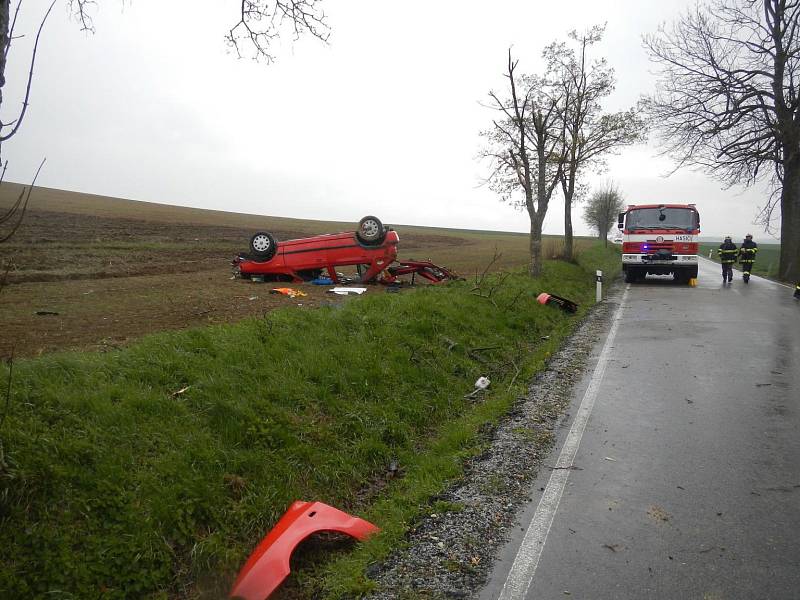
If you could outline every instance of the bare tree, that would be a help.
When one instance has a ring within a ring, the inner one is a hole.
[[[240,58],[245,57],[265,60],[268,64],[276,61],[271,49],[271,44],[283,35],[290,34],[296,40],[305,35],[309,35],[325,42],[329,39],[330,30],[325,14],[321,7],[322,0],[239,0],[240,4],[238,21],[232,25],[224,37],[229,46]],[[95,32],[91,11],[97,8],[98,0],[68,0],[71,12],[83,31]]]
[[[578,179],[580,173],[589,170],[601,171],[605,169],[605,157],[622,147],[642,140],[645,134],[644,121],[635,109],[609,114],[602,113],[602,101],[613,92],[616,83],[613,69],[608,66],[604,58],[589,63],[588,52],[591,46],[601,41],[606,26],[597,25],[580,34],[575,31],[569,32],[569,38],[577,43],[577,51],[562,42],[556,42],[545,48],[544,57],[548,63],[553,85],[559,87],[564,98],[565,148],[566,159],[561,181],[565,204],[564,222],[565,232],[564,258],[571,261],[573,257],[573,240],[572,209],[573,201],[580,197]]]
[[[599,190],[593,193],[589,199],[583,218],[586,223],[591,227],[597,230],[599,238],[604,240],[607,247],[607,236],[612,227],[617,221],[618,214],[625,209],[624,199],[617,186],[613,182],[609,182]]]
[[[248,56],[271,63],[276,60],[270,50],[271,44],[284,33],[291,32],[295,39],[306,34],[324,41],[328,40],[329,30],[324,12],[320,8],[321,0],[240,0],[239,21],[233,25],[225,35],[225,40],[239,57]],[[8,166],[2,155],[2,143],[13,137],[20,129],[28,108],[37,50],[43,27],[56,2],[52,0],[40,22],[35,39],[24,97],[21,108],[14,119],[6,120],[0,112],[0,184],[2,182]],[[9,54],[15,36],[15,25],[24,0],[18,0],[12,17],[10,0],[0,0],[0,111],[3,109],[3,94],[5,82],[5,71]],[[0,225],[11,223],[10,232],[0,232],[0,243],[9,238],[19,226],[27,208],[31,190],[23,191],[17,201],[0,216]],[[98,6],[97,0],[66,0],[70,11],[83,31],[95,32],[92,13]]]
[[[493,91],[489,93],[492,102],[490,107],[499,112],[491,129],[482,133],[487,141],[487,146],[480,155],[491,162],[491,172],[487,179],[491,189],[499,193],[504,201],[527,210],[530,222],[530,276],[537,276],[541,273],[542,263],[541,240],[543,223],[551,197],[563,171],[563,157],[564,127],[560,116],[563,112],[563,100],[543,77],[515,74],[518,62],[513,60],[509,49],[505,77],[508,81],[508,95],[499,95]]]
[[[26,87],[22,105],[13,119],[7,121],[3,115],[3,94],[5,83],[5,69],[13,42],[15,38],[15,26],[22,4],[22,0],[18,1],[13,17],[10,13],[10,0],[0,0],[0,185],[3,181],[8,167],[8,160],[3,161],[2,144],[16,135],[24,120],[29,102],[38,45],[43,28],[56,0],[52,1],[42,17],[37,31],[31,56]],[[16,231],[21,223],[27,208],[30,197],[30,189],[23,188],[16,202],[12,204],[10,208],[4,209],[0,215],[0,243],[7,241]],[[41,164],[34,178],[34,182],[42,166]]]
[[[15,38],[15,25],[23,0],[19,0],[12,19],[10,15],[10,0],[0,0],[0,110],[3,103],[3,88],[5,84],[5,69],[12,43]],[[54,5],[56,0],[52,1],[41,20],[36,36],[30,61],[30,65],[24,99],[21,107],[15,119],[7,122],[4,118],[0,120],[0,144],[14,136],[18,131],[23,121],[29,104],[30,92],[39,40],[45,23]],[[0,163],[2,163],[2,157],[0,153]],[[5,165],[2,172],[5,173]]]
[[[291,32],[295,39],[307,34],[324,41],[328,41],[329,29],[325,15],[320,7],[322,0],[240,0],[239,19],[225,34],[225,39],[239,57],[248,55],[256,59],[263,59],[272,63],[274,59],[269,46],[284,33]],[[0,0],[0,108],[2,108],[5,70],[10,49],[15,36],[14,28],[24,0],[18,0],[12,19],[9,0]],[[39,25],[33,50],[25,96],[20,113],[16,119],[8,122],[0,121],[0,142],[9,139],[18,131],[28,106],[36,53],[42,29],[57,0],[52,0]],[[70,11],[83,31],[95,32],[92,13],[98,6],[97,0],[67,0]],[[8,132],[1,131],[9,127],[13,128]]]
[[[645,101],[647,110],[666,145],[665,152],[676,160],[676,169],[685,166],[699,167],[729,186],[740,184],[747,186],[766,180],[773,192],[758,214],[758,219],[767,229],[780,212],[781,247],[779,278],[795,281],[800,278],[800,3],[795,0],[714,0],[713,4],[693,8],[669,27],[662,26],[657,33],[644,38],[645,46],[660,69],[657,91]]]
[[[285,31],[290,30],[295,40],[306,34],[327,42],[329,35],[329,29],[320,6],[321,0],[295,0],[289,1],[241,0],[240,20],[226,34],[225,39],[240,57],[246,55],[265,59],[269,64],[275,60],[270,51],[270,44]]]

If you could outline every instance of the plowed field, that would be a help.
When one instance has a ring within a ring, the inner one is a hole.
[[[270,289],[287,284],[254,283],[231,278],[230,260],[240,251],[246,251],[249,237],[256,230],[272,231],[279,241],[319,233],[352,230],[362,215],[354,215],[353,223],[336,223],[228,213],[125,200],[36,187],[21,227],[9,241],[0,245],[0,276],[8,269],[0,295],[0,356],[29,356],[62,349],[105,349],[117,347],[147,333],[237,320],[287,306],[302,309],[345,300],[327,293],[325,288],[308,284],[294,285],[308,296],[294,299],[269,293]],[[528,241],[526,235],[427,228],[391,224],[400,234],[400,259],[428,259],[453,269],[469,279],[492,263],[492,269],[519,267],[527,263]],[[0,188],[0,214],[14,202],[21,187],[5,182]],[[383,287],[375,285],[367,293],[384,293]]]

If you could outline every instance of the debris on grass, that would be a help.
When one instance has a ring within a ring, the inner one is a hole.
[[[308,295],[307,293],[301,291],[294,288],[273,288],[270,292],[270,294],[280,294],[285,295],[291,298],[300,297],[304,297]]]
[[[474,390],[463,397],[468,398],[472,398],[481,392],[487,389],[491,383],[489,379],[485,376],[481,376],[476,381],[474,385]]]
[[[262,600],[268,598],[281,584],[290,573],[290,558],[297,545],[312,534],[325,531],[331,531],[345,534],[362,541],[380,530],[368,521],[353,516],[321,502],[295,501],[252,553],[242,568],[231,591],[231,597],[241,598],[245,600]]]
[[[173,397],[174,398],[183,394],[189,389],[192,387],[188,385],[184,387],[172,393],[171,392],[171,397]]]
[[[365,293],[368,289],[364,287],[335,287],[327,291],[329,293],[333,293],[339,295],[349,295],[353,294],[358,295]]]
[[[556,306],[569,313],[576,313],[578,309],[578,304],[575,302],[559,296],[542,292],[537,297],[537,301],[544,306],[546,304]]]
[[[314,279],[309,282],[310,283],[314,285],[333,285],[333,281],[332,278],[328,277],[319,277],[315,279]]]

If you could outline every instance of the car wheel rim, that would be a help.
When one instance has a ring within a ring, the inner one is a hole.
[[[363,223],[361,227],[362,234],[367,238],[374,238],[378,236],[380,232],[378,225],[375,221],[369,220]]]
[[[265,236],[258,236],[253,239],[253,246],[256,251],[261,252],[266,252],[270,247],[270,243],[269,239]]]

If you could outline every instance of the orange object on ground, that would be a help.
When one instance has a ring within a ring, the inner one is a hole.
[[[542,292],[537,297],[538,302],[543,305],[547,304],[557,306],[566,312],[571,313],[577,312],[579,306],[575,302],[559,296]]]
[[[264,600],[270,596],[290,573],[290,556],[297,545],[310,535],[322,531],[335,531],[363,540],[380,530],[375,526],[366,520],[355,517],[321,502],[295,501],[253,552],[239,573],[230,594],[230,598],[240,598],[246,600]]]
[[[292,288],[273,288],[270,293],[282,294],[290,297],[291,298],[308,296],[305,292]]]

